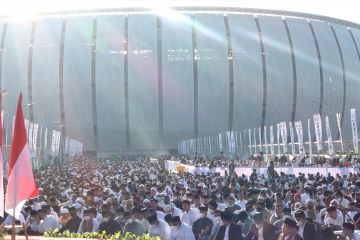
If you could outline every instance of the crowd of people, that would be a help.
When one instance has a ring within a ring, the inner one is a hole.
[[[130,232],[137,235],[147,233],[152,236],[157,236],[162,240],[278,240],[314,240],[357,239],[356,230],[360,228],[360,176],[352,173],[346,176],[303,175],[293,176],[281,175],[281,178],[267,179],[254,173],[249,176],[238,176],[232,171],[222,176],[218,173],[203,175],[193,175],[186,173],[167,172],[162,162],[154,163],[148,160],[96,159],[79,157],[74,159],[56,163],[35,172],[40,195],[26,202],[18,221],[25,224],[25,229],[29,235],[42,235],[44,232],[58,228],[62,232],[67,231],[79,233],[104,231],[110,235],[120,231],[124,233]],[[2,221],[3,225],[11,224],[11,216],[6,216]]]

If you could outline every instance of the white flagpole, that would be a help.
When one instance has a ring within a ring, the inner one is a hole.
[[[312,164],[312,142],[311,135],[311,131],[310,127],[311,129],[311,123],[309,118],[308,121],[308,131],[309,147],[309,151],[310,161]]]

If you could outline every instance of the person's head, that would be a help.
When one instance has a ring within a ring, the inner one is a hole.
[[[260,201],[256,202],[256,211],[258,212],[262,212],[265,208],[265,203],[263,201]]]
[[[284,222],[282,226],[282,233],[284,236],[288,236],[288,235],[292,234],[297,231],[297,223],[293,220],[289,218],[285,218]]]
[[[196,194],[196,195],[193,196],[193,202],[195,205],[196,206],[200,205],[201,203],[201,201],[200,196]]]
[[[331,206],[327,208],[327,210],[329,217],[333,218],[334,219],[338,218],[337,217],[337,208],[335,206]]]
[[[133,216],[130,211],[125,211],[123,215],[124,221],[126,224],[130,224],[133,223],[134,219]]]
[[[104,211],[103,213],[102,211],[103,222],[110,222],[108,221],[112,220],[112,215],[111,211]]]
[[[190,209],[190,201],[188,200],[183,200],[182,205],[184,211],[188,212]]]
[[[97,215],[97,212],[95,207],[92,207],[88,209],[90,212],[90,213],[94,219]]]
[[[83,220],[86,221],[91,221],[93,217],[93,214],[91,210],[87,209],[86,208],[83,212]]]
[[[305,222],[305,212],[301,210],[299,210],[295,212],[295,217],[297,225],[298,226],[302,226]]]
[[[41,209],[39,210],[38,211],[38,215],[41,220],[43,220],[46,216],[47,215],[47,211],[45,209]]]
[[[263,214],[262,212],[255,212],[252,216],[254,222],[257,228],[258,229],[262,227],[264,223],[264,219]]]
[[[242,210],[244,211],[239,212],[238,216],[237,217],[238,223],[240,223],[240,224],[244,222],[248,219],[248,215],[246,211]]]
[[[38,216],[38,211],[36,210],[31,210],[30,215],[29,215],[31,220],[35,220]]]
[[[214,200],[210,200],[208,204],[209,212],[212,213],[217,209],[218,205],[216,201]]]
[[[63,208],[60,210],[60,214],[62,218],[69,218],[70,217],[70,213],[68,208]]]
[[[296,193],[295,195],[294,193],[294,201],[296,202],[300,202],[301,198],[301,194],[300,193]]]
[[[200,205],[199,209],[200,213],[200,217],[204,217],[202,218],[206,217],[208,209],[205,205]]]
[[[353,238],[355,227],[352,223],[343,223],[343,227],[342,232],[343,237],[346,237]]]
[[[339,201],[339,204],[341,202],[343,198],[343,194],[341,190],[337,190],[335,195],[337,200]]]
[[[173,215],[174,213],[174,207],[170,205],[166,205],[164,208],[164,212],[167,214],[169,214]]]
[[[178,216],[173,216],[171,220],[171,225],[175,227],[180,227],[181,223],[180,217]]]
[[[150,207],[156,209],[158,206],[158,200],[154,198],[152,199],[151,199],[150,203]]]
[[[169,205],[170,203],[170,197],[168,196],[164,196],[163,201],[165,205]]]
[[[334,239],[334,232],[330,225],[324,225],[321,229],[321,239],[327,239],[331,240]]]
[[[159,225],[159,220],[158,222],[157,215],[155,214],[150,215],[147,219],[149,221],[150,225],[157,226],[155,225]]]
[[[306,204],[306,208],[309,210],[314,210],[315,208],[315,204],[313,200],[307,200]]]
[[[227,210],[224,210],[226,211],[222,211],[220,214],[220,217],[223,224],[223,225],[227,225],[231,223],[232,217],[233,217],[232,212],[231,212]]]
[[[69,209],[69,213],[72,219],[73,218],[77,216],[77,209],[74,207],[70,207]]]
[[[276,204],[275,207],[275,212],[277,216],[282,216],[283,212],[283,208],[281,204]]]
[[[229,196],[227,199],[228,206],[230,207],[234,206],[235,202],[235,198],[233,196]]]
[[[336,199],[334,199],[330,202],[330,206],[333,206],[337,208],[339,207],[339,201]]]
[[[164,218],[164,220],[167,224],[168,223],[169,226],[171,226],[171,222],[172,216],[171,214],[166,214]]]

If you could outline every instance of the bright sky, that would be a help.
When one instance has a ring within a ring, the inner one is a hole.
[[[25,17],[35,15],[38,13],[73,10],[84,10],[104,8],[139,7],[144,7],[161,8],[172,6],[215,6],[234,7],[257,8],[267,9],[284,10],[309,13],[338,18],[354,22],[360,24],[360,13],[359,15],[360,4],[360,0],[190,0],[166,0],[151,0],[143,1],[134,0],[130,1],[124,0],[111,1],[105,0],[61,0],[49,0],[45,1],[33,0],[21,1],[23,0],[0,0],[0,15]]]

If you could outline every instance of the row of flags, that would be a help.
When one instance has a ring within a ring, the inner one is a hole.
[[[302,120],[293,122],[281,122],[273,126],[243,130],[239,132],[233,131],[229,131],[213,136],[200,137],[181,141],[178,144],[178,149],[181,154],[209,154],[221,152],[226,152],[230,154],[241,153],[247,152],[251,154],[256,154],[260,152],[267,154],[277,154],[286,153],[297,154],[305,154],[304,130]],[[322,119],[320,114],[314,114],[311,119],[307,119],[307,139],[309,155],[312,155],[313,149],[313,145],[308,143],[313,143],[312,136],[311,125],[313,124],[317,152],[325,151],[324,143],[327,143],[327,152],[331,155],[335,154],[334,143],[328,116]],[[358,137],[358,128],[356,118],[356,113],[355,109],[350,109],[353,149],[356,154],[359,154]],[[341,114],[337,112],[336,117],[339,134],[341,149],[344,152],[341,123]],[[326,141],[323,143],[323,119],[325,126]],[[276,136],[274,133],[276,129]]]

